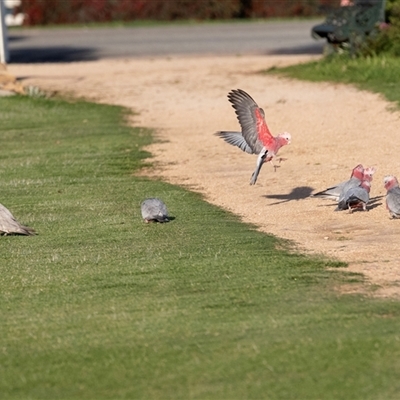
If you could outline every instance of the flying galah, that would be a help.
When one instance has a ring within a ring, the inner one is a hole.
[[[356,187],[360,185],[362,181],[366,180],[371,182],[373,178],[373,175],[376,171],[374,167],[365,168],[360,164],[353,169],[349,180],[340,183],[334,186],[328,188],[320,192],[313,194],[312,197],[315,197],[339,201],[340,196],[344,194],[348,189],[352,187]]]
[[[252,175],[250,183],[252,186],[256,183],[258,175],[264,162],[271,162],[275,169],[277,168],[273,163],[273,159],[277,154],[280,148],[285,145],[290,144],[291,140],[291,135],[286,132],[282,133],[275,137],[271,133],[266,123],[264,110],[258,106],[251,96],[241,89],[233,90],[228,94],[228,98],[234,108],[240,125],[242,129],[242,132],[222,131],[216,132],[216,135],[222,138],[228,143],[236,146],[245,152],[252,154],[258,154],[256,168]],[[279,163],[285,159],[279,158]]]
[[[143,218],[146,223],[149,223],[150,221],[167,222],[169,221],[168,215],[167,208],[164,202],[157,198],[148,198],[142,202],[141,207],[141,213]]]
[[[390,175],[384,177],[384,186],[387,191],[386,198],[386,207],[390,214],[391,218],[397,219],[400,218],[400,189],[398,181],[396,177]]]
[[[34,229],[24,226],[20,224],[6,207],[0,204],[0,235],[36,235]]]
[[[359,186],[355,187],[350,187],[343,195],[341,199],[338,203],[338,205],[335,211],[347,210],[351,213],[356,209],[361,209],[367,212],[367,205],[369,201],[369,194],[371,185],[368,180],[363,180]]]

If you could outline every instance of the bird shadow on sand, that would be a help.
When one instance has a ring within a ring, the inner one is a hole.
[[[307,186],[300,186],[292,189],[289,193],[285,194],[281,194],[263,195],[262,197],[269,199],[274,199],[279,200],[279,201],[269,204],[271,205],[275,205],[280,204],[291,201],[296,201],[305,199],[309,197],[314,189],[314,188]]]
[[[371,210],[380,206],[383,204],[381,201],[385,196],[377,196],[372,198],[369,201],[366,209]],[[317,207],[331,207],[336,208],[337,206],[337,201],[333,201],[328,199],[322,199],[325,204],[318,204]]]
[[[383,203],[383,202],[379,200],[381,200],[386,196],[378,196],[371,198],[367,206],[368,209],[370,210],[378,207],[382,205]]]

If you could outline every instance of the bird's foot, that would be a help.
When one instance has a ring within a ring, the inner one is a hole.
[[[281,166],[279,165],[272,164],[274,169],[274,173],[275,172],[277,171],[275,170]]]

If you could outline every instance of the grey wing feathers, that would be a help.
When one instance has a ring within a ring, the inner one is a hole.
[[[338,202],[342,201],[350,189],[355,188],[359,188],[361,181],[357,178],[353,177],[348,180],[349,181],[344,182],[343,186],[341,188],[341,193],[340,191]],[[360,189],[365,190],[365,189],[360,188]]]
[[[34,229],[25,226],[19,223],[7,208],[0,203],[0,234],[9,235],[15,234],[24,235],[35,235]]]
[[[338,204],[338,208],[339,210],[343,210],[347,209],[354,204],[359,203],[363,203],[366,205],[369,201],[369,194],[363,187],[357,186],[359,187],[352,187],[347,190],[342,197]]]
[[[339,197],[343,186],[346,182],[342,182],[342,183],[324,190],[316,193],[311,196],[314,197],[325,198],[327,199],[338,200]]]
[[[356,187],[360,185],[361,181],[358,179],[353,177],[346,181],[344,181],[336,185],[326,189],[320,192],[318,192],[312,195],[312,197],[316,197],[335,200],[339,201],[343,200],[343,197],[346,192],[352,187]]]
[[[264,146],[258,138],[257,125],[257,121],[255,113],[255,109],[259,109],[260,113],[264,118],[264,111],[260,108],[258,106],[251,96],[241,89],[233,90],[228,94],[228,98],[234,108],[240,125],[242,129],[242,134],[246,142],[251,148],[253,153],[259,154]]]
[[[400,218],[400,188],[398,187],[394,187],[387,192],[386,200],[387,208],[389,209],[390,215],[394,218]]]
[[[145,221],[150,221],[167,222],[169,221],[167,208],[164,202],[157,198],[150,198],[143,201],[141,205],[141,212],[142,216]]]
[[[214,134],[222,138],[228,143],[230,144],[238,147],[243,151],[247,153],[252,154],[254,153],[252,149],[247,143],[242,135],[242,134],[243,133],[239,132],[219,131]]]

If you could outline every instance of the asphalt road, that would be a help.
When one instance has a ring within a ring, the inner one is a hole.
[[[26,29],[22,28],[9,30],[10,63],[62,62],[96,60],[106,58],[137,57],[150,56],[168,56],[190,54],[236,54],[240,55],[251,54],[318,54],[322,52],[323,42],[318,42],[311,38],[311,28],[321,20],[289,21],[208,23],[200,24],[176,24],[141,27],[79,28],[50,28],[42,29],[32,28]]]

